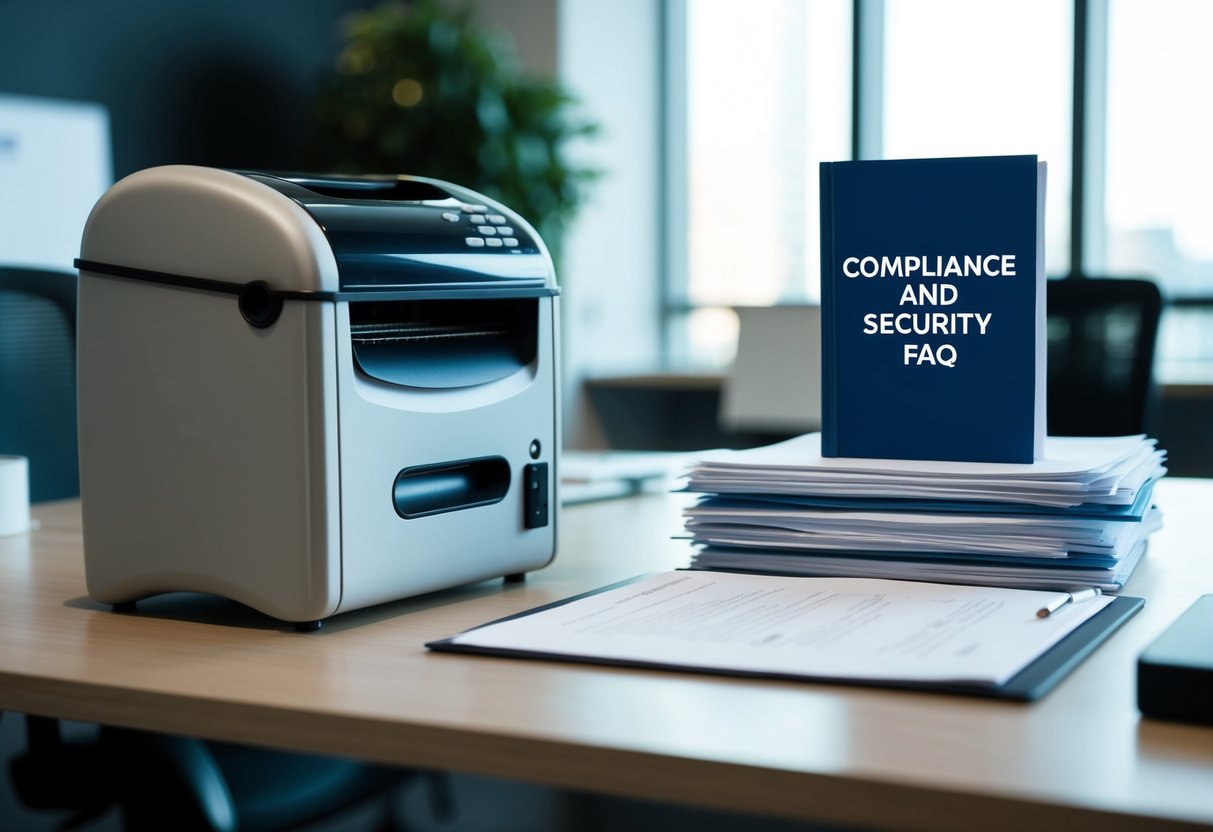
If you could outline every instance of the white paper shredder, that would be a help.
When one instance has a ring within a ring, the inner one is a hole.
[[[548,564],[555,554],[558,496],[558,294],[551,258],[538,234],[517,214],[474,192],[431,179],[285,176],[168,165],[135,173],[116,184],[97,202],[84,231],[80,260],[78,352],[81,485],[87,585],[96,600],[120,606],[166,591],[220,594],[304,629],[341,612],[491,577],[518,576]]]

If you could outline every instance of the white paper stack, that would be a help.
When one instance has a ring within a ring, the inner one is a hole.
[[[688,473],[688,490],[706,495],[686,513],[686,527],[699,548],[692,564],[697,568],[817,575],[879,577],[1031,588],[1070,589],[1091,586],[1117,592],[1143,556],[1148,535],[1161,526],[1161,514],[1150,502],[1153,485],[1165,472],[1165,454],[1147,437],[1047,438],[1044,458],[1028,465],[821,457],[820,434],[813,433],[760,449],[705,453]]]

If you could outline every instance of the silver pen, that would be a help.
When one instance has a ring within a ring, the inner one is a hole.
[[[1049,616],[1071,602],[1075,604],[1091,600],[1102,595],[1100,588],[1092,587],[1069,593],[1065,593],[1062,597],[1051,602],[1037,611],[1037,618],[1044,618]]]

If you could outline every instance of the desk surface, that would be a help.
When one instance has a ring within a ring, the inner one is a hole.
[[[1103,829],[1213,827],[1213,730],[1142,719],[1135,707],[1135,656],[1198,596],[1213,589],[1213,481],[1162,482],[1157,495],[1167,520],[1128,590],[1148,598],[1146,608],[1041,702],[1028,705],[932,694],[427,653],[422,643],[490,620],[642,572],[686,565],[687,543],[669,538],[680,529],[679,497],[661,495],[580,506],[563,513],[561,552],[553,566],[512,587],[493,581],[338,616],[317,633],[302,635],[230,602],[198,596],[169,596],[140,603],[139,615],[116,614],[86,597],[78,502],[36,507],[40,530],[0,540],[0,709],[507,777],[575,789],[763,814],[890,828],[997,830],[1103,822]]]

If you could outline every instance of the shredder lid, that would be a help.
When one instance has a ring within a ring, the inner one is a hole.
[[[473,192],[448,183],[413,177],[334,177],[246,173],[252,179],[261,182],[295,201],[319,224],[332,249],[338,265],[340,289],[344,291],[435,289],[480,291],[494,286],[541,289],[551,286],[551,264],[541,240],[528,223],[512,211]]]
[[[81,271],[242,295],[255,286],[271,294],[275,302],[287,299],[326,300],[535,297],[558,294],[551,259],[541,239],[522,217],[485,197],[449,183],[412,177],[342,177],[268,174],[176,165],[148,169],[128,176],[108,190],[89,215],[77,264]]]

